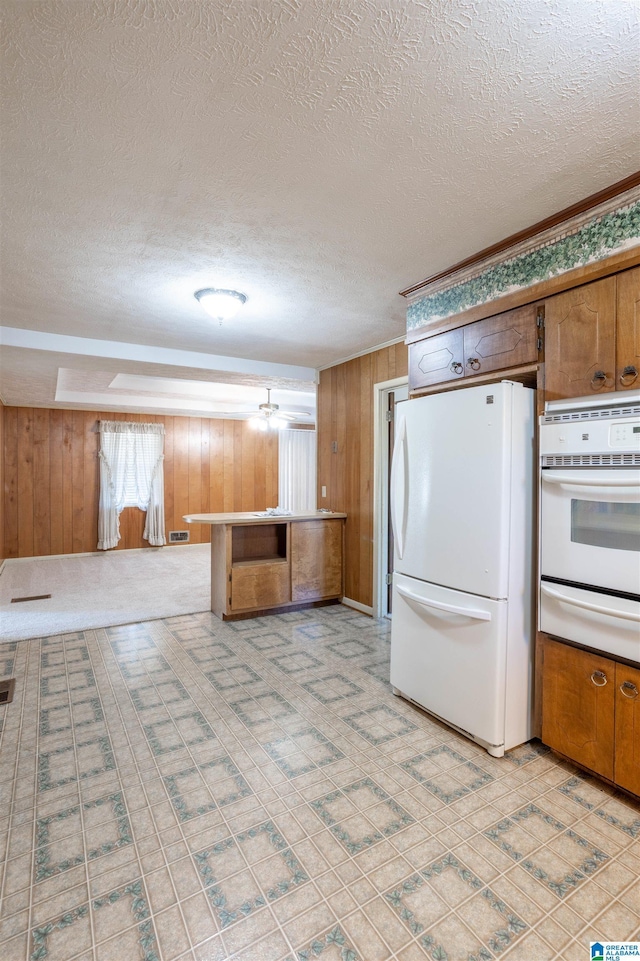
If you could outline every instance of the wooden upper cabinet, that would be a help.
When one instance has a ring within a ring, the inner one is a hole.
[[[538,358],[538,332],[536,324],[536,306],[530,304],[415,342],[409,346],[409,372],[410,388],[414,390],[467,377],[536,362]]]
[[[617,345],[616,390],[640,389],[640,267],[622,272],[617,275]]]
[[[545,300],[545,400],[604,393],[615,389],[616,277],[610,277],[568,291]]]
[[[538,331],[536,323],[536,306],[531,304],[481,320],[464,327],[464,353],[465,373],[469,375],[514,367],[536,362],[538,358]]]
[[[615,666],[615,783],[640,796],[640,670],[618,663]]]
[[[609,659],[546,638],[543,645],[542,684],[542,742],[612,781],[614,774],[614,717],[616,664]]]
[[[458,379],[464,375],[464,344],[463,327],[425,338],[410,345],[409,350],[409,386],[413,390]]]

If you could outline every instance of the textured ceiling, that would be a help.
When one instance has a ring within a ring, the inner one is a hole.
[[[404,332],[404,303],[396,291],[632,173],[640,167],[639,46],[640,5],[632,0],[283,0],[3,0],[2,321],[3,326],[317,367],[397,337]],[[200,286],[236,287],[250,298],[240,319],[220,326],[206,316],[191,294]],[[15,351],[12,369],[3,359],[1,396],[11,404],[19,394],[20,351]],[[36,387],[32,373],[25,377],[20,403],[30,403],[26,384]]]

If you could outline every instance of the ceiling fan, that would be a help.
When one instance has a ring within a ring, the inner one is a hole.
[[[271,402],[270,397],[271,389],[267,388],[267,402],[259,405],[258,411],[250,420],[251,425],[257,429],[265,431],[269,429],[276,430],[286,427],[288,423],[292,422],[303,416],[309,416],[308,411],[281,411],[279,405]]]

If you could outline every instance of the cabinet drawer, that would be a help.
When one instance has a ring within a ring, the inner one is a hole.
[[[449,381],[460,379],[464,374],[463,351],[463,328],[458,328],[414,343],[409,346],[409,388],[413,390]]]
[[[270,561],[268,562],[246,562],[232,566],[231,579],[231,611],[268,608],[288,603],[291,599],[290,578],[290,567],[287,561]]]

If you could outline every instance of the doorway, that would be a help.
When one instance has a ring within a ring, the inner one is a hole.
[[[391,526],[389,488],[395,424],[395,406],[400,401],[408,399],[408,381],[406,377],[374,384],[374,516],[373,520],[374,552],[373,616],[378,617],[390,617],[392,612],[391,588],[391,577],[393,570],[393,535]]]

